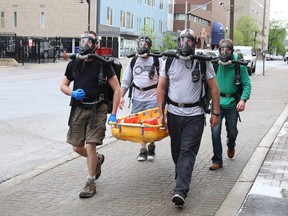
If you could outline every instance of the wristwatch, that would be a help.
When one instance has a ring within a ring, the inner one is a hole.
[[[241,99],[246,103],[247,100],[245,99]]]

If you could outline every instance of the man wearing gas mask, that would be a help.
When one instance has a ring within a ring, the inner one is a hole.
[[[205,113],[204,109],[201,105],[201,99],[205,94],[205,89],[203,85],[202,78],[207,82],[212,98],[213,105],[212,114],[210,120],[210,126],[215,127],[219,120],[219,114],[220,110],[219,103],[219,92],[213,67],[211,62],[204,62],[206,65],[206,75],[204,79],[203,73],[197,59],[193,60],[189,58],[173,58],[171,65],[167,72],[164,65],[160,71],[159,83],[157,89],[157,96],[158,106],[161,114],[163,107],[163,103],[165,99],[165,94],[168,88],[167,107],[167,121],[171,142],[171,148],[172,158],[175,165],[175,175],[176,185],[173,192],[172,202],[181,207],[184,203],[188,193],[196,158],[200,145],[205,123]],[[196,34],[190,29],[184,29],[179,35],[177,53],[182,56],[187,57],[194,54],[197,41]],[[201,79],[193,80],[193,71],[199,70]],[[168,64],[169,56],[165,63]],[[164,118],[162,113],[160,120]]]
[[[120,86],[114,70],[111,64],[105,64],[97,59],[95,57],[83,60],[75,59],[68,63],[60,88],[63,93],[71,97],[71,110],[69,120],[69,130],[67,134],[67,143],[71,144],[76,153],[87,158],[88,174],[88,178],[84,188],[79,195],[82,198],[88,198],[93,196],[96,192],[96,188],[95,179],[99,179],[101,172],[101,166],[104,161],[104,155],[96,153],[96,146],[102,145],[105,136],[107,115],[107,105],[105,102],[105,94],[108,82],[114,91],[112,115],[111,113],[109,120],[116,122],[116,114],[121,95],[120,92]],[[85,33],[81,36],[80,43],[80,55],[95,54],[98,42],[96,33],[93,30]],[[73,90],[69,87],[72,81],[73,83]],[[102,75],[106,73],[106,77]]]
[[[250,97],[251,91],[251,82],[247,70],[245,66],[240,65],[239,69],[240,71],[240,83],[235,81],[235,69],[236,71],[235,63],[231,63],[234,61],[237,61],[237,54],[233,52],[233,44],[232,40],[228,39],[222,39],[219,44],[219,51],[220,55],[219,60],[219,65],[217,70],[216,77],[220,92],[220,118],[219,122],[216,127],[212,127],[212,138],[213,150],[212,165],[208,168],[211,170],[216,170],[223,167],[222,150],[221,133],[222,125],[222,121],[225,117],[225,123],[227,134],[226,144],[228,148],[227,149],[227,154],[228,158],[233,158],[235,154],[236,139],[238,134],[237,123],[240,118],[239,113],[245,110],[245,106],[246,102]],[[238,92],[238,88],[237,84],[242,86],[242,90]]]
[[[132,114],[157,107],[156,93],[159,75],[159,68],[163,62],[162,58],[155,57],[147,55],[151,52],[152,42],[151,38],[147,36],[141,36],[138,41],[138,47],[136,56],[131,59],[126,68],[124,72],[121,84],[121,95],[122,95],[119,107],[121,110],[123,107],[125,102],[124,97],[128,89],[131,88],[129,94],[133,93],[132,94],[132,108],[131,112]],[[141,143],[140,152],[136,159],[141,162],[148,160],[150,161],[154,160],[155,154],[155,143],[153,142],[148,144],[148,148],[146,143]]]

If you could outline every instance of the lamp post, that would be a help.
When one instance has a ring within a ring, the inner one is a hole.
[[[256,52],[256,39],[258,32],[258,31],[253,32],[255,33],[254,38],[254,52]]]
[[[90,0],[86,0],[86,1],[88,4],[88,31],[90,31]],[[83,0],[81,0],[80,3],[84,3]]]

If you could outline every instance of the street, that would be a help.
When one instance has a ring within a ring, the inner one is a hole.
[[[14,67],[0,66],[0,96],[2,103],[0,107],[0,139],[1,151],[0,184],[18,175],[32,170],[36,168],[73,153],[71,146],[66,143],[66,133],[68,129],[67,123],[70,110],[69,103],[70,98],[63,94],[60,90],[59,86],[65,70],[67,62],[60,61],[56,63],[42,64],[27,64]],[[288,65],[282,61],[265,61],[265,69],[274,68],[280,69],[287,68]],[[263,73],[263,65],[262,61],[258,61],[256,71],[251,77],[252,80]],[[127,108],[128,102],[126,98],[125,110],[118,110],[117,116],[124,116],[130,114],[130,109]],[[114,140],[111,134],[110,126],[107,125],[107,131],[104,143],[108,143]],[[127,61],[122,65],[125,67]]]

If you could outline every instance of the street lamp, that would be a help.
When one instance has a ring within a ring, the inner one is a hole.
[[[256,39],[258,32],[259,31],[255,31],[254,34],[255,34],[254,37],[254,52],[256,52]]]
[[[88,31],[90,31],[90,0],[86,0],[86,1],[88,4]],[[83,2],[85,1],[81,0],[80,3],[85,3]]]

